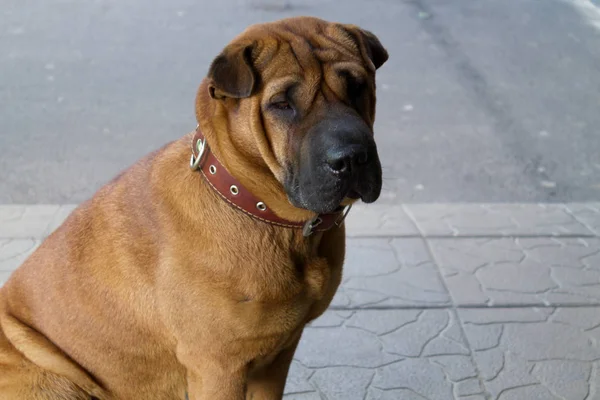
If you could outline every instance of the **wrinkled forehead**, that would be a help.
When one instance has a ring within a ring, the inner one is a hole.
[[[349,30],[345,29],[343,25],[308,18],[295,23],[285,22],[275,22],[251,27],[240,36],[239,40],[254,41],[258,44],[255,50],[253,66],[264,80],[268,82],[272,90],[276,90],[273,86],[289,84],[288,80],[301,80],[308,85],[317,85],[325,79],[334,79],[338,75],[348,74],[359,80],[366,80],[369,75],[368,65],[363,57],[358,40]]]

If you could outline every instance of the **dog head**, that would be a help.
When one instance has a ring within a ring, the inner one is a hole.
[[[375,201],[380,195],[382,180],[382,171],[373,134],[376,101],[375,72],[388,58],[387,52],[375,35],[356,26],[333,23],[310,17],[297,17],[264,24],[253,25],[232,41],[212,62],[205,85],[200,89],[207,90],[214,108],[211,117],[224,129],[216,134],[228,136],[217,141],[226,141],[241,155],[274,176],[284,190],[290,203],[296,207],[320,213],[332,211],[341,205],[350,204],[359,198],[368,203]]]

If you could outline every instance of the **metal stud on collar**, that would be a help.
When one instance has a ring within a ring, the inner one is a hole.
[[[266,205],[262,202],[258,202],[256,205],[257,209],[261,211],[265,211],[267,209]]]
[[[239,194],[239,190],[237,186],[235,185],[231,185],[230,190],[230,191],[233,195],[237,195]]]

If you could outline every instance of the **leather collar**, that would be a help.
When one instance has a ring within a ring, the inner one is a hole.
[[[254,218],[273,225],[288,228],[302,229],[304,236],[309,236],[316,231],[325,231],[341,224],[352,206],[342,207],[331,213],[319,214],[305,222],[290,221],[279,217],[270,209],[267,203],[257,198],[229,173],[210,150],[209,144],[198,126],[192,140],[192,153],[190,161],[190,168],[194,171],[198,170],[213,189],[231,206]]]

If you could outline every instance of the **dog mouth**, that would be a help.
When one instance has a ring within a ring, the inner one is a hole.
[[[294,206],[318,213],[328,213],[333,212],[343,206],[353,204],[359,200],[365,203],[371,203],[377,200],[379,196],[380,190],[376,182],[373,182],[369,179],[364,179],[361,184],[354,184],[349,188],[345,185],[338,182],[330,187],[318,185],[316,186],[311,185],[293,184],[288,185],[288,200]]]
[[[372,203],[377,200],[380,194],[382,183],[382,171],[375,144],[370,137],[370,130],[346,129],[343,136],[336,131],[324,131],[320,129],[313,135],[306,138],[313,138],[306,146],[300,147],[305,151],[298,154],[295,162],[290,162],[287,168],[284,186],[291,205],[318,213],[330,213],[343,206],[351,204],[360,199],[365,203]]]

